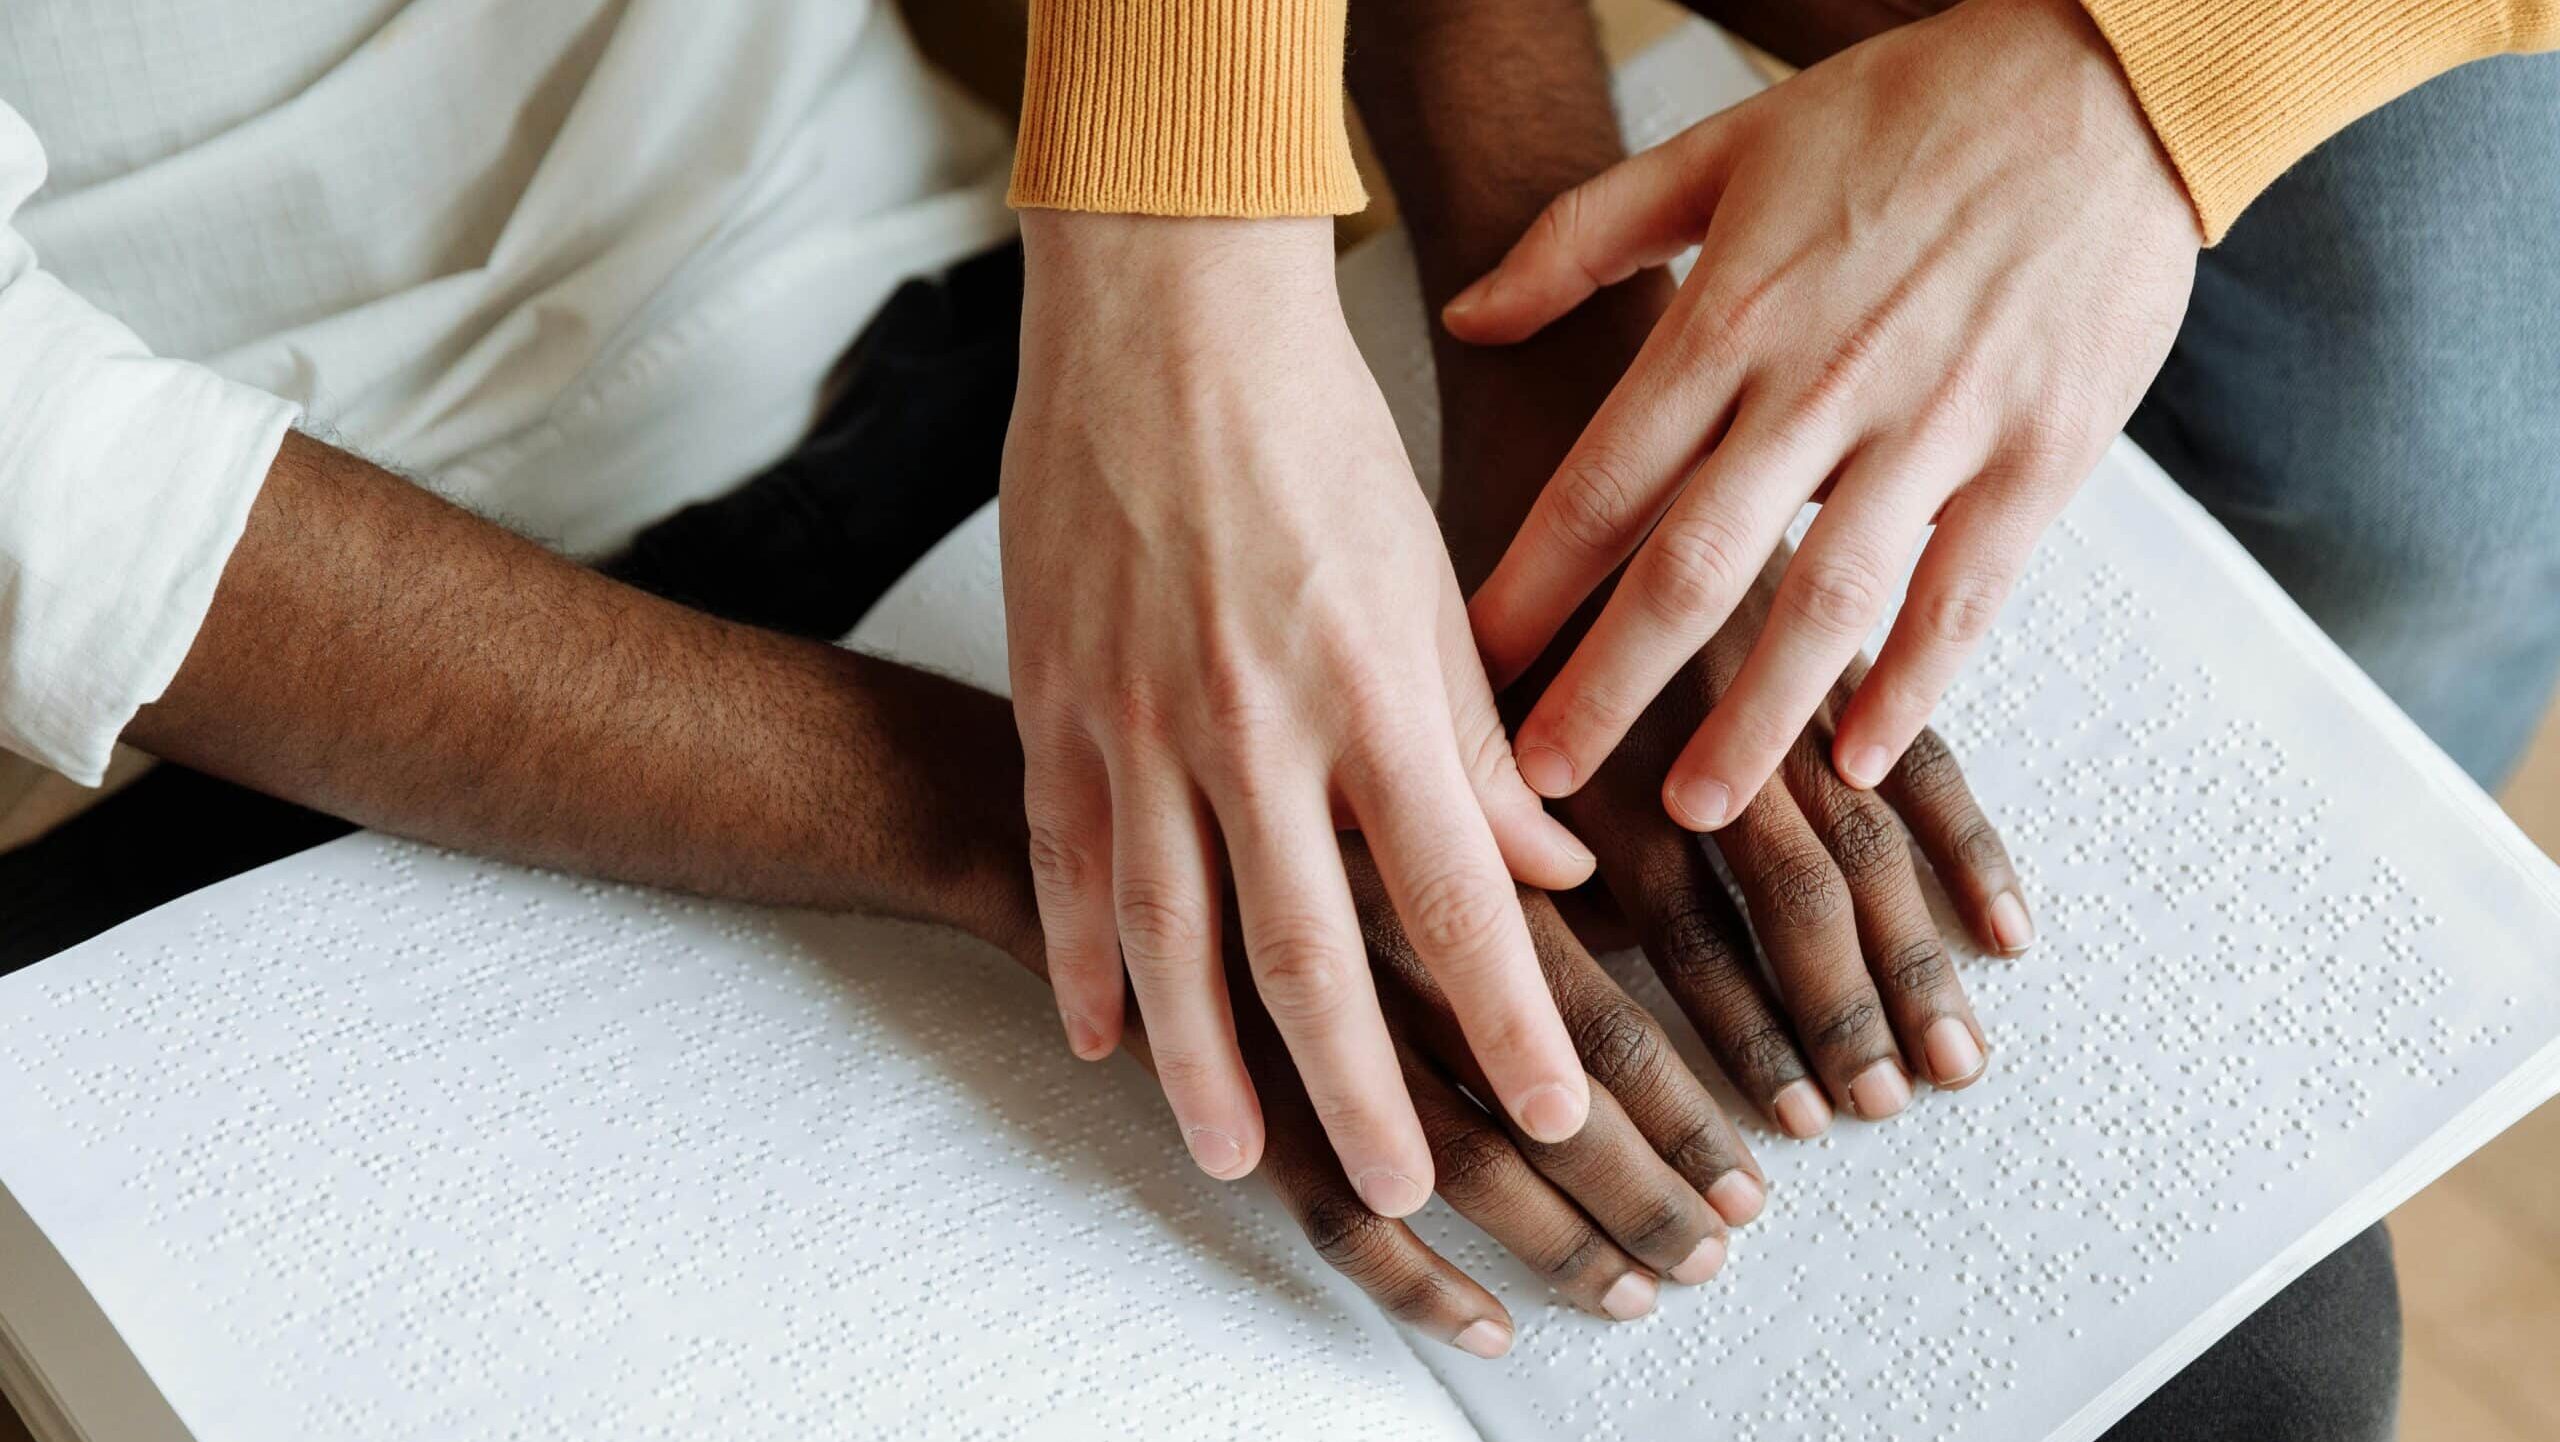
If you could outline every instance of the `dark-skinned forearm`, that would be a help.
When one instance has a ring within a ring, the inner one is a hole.
[[[1573,436],[1569,427],[1551,436],[1522,435],[1521,427],[1545,418],[1586,418],[1597,409],[1667,294],[1657,274],[1602,293],[1528,342],[1498,349],[1460,345],[1436,321],[1438,307],[1495,264],[1554,197],[1607,168],[1625,155],[1602,57],[1585,0],[1363,0],[1352,7],[1351,88],[1403,212],[1429,308],[1451,467],[1443,479],[1442,520],[1462,584],[1473,586],[1498,557]],[[1499,428],[1509,465],[1471,465],[1468,435]],[[1511,402],[1535,396],[1534,417]]]
[[[1800,68],[1815,64],[1849,45],[1946,9],[1955,0],[1680,0],[1688,8],[1779,59]]]
[[[732,898],[905,913],[969,926],[1021,955],[1038,952],[1027,936],[1018,748],[1005,706],[967,688],[902,667],[698,614],[595,574],[344,453],[295,435],[273,468],[186,663],[163,697],[137,717],[125,738],[151,752],[373,827],[506,859]]]
[[[1436,307],[1497,261],[1549,199],[1625,155],[1587,0],[1361,0],[1350,8],[1349,86],[1396,196],[1421,269],[1427,302]]]

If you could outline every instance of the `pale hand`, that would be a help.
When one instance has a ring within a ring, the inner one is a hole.
[[[1031,854],[1052,982],[1073,1050],[1107,1055],[1122,1029],[1123,967],[1145,1021],[1154,1067],[1196,1162],[1222,1179],[1250,1172],[1263,1150],[1264,1122],[1238,1044],[1221,962],[1221,854],[1230,867],[1249,972],[1348,1176],[1381,1215],[1412,1212],[1433,1190],[1431,1155],[1377,1001],[1336,829],[1361,829],[1404,929],[1447,997],[1499,1103],[1528,1136],[1558,1142],[1580,1129],[1591,1103],[1586,1076],[1544,981],[1511,879],[1546,887],[1578,885],[1594,863],[1517,776],[1433,518],[1338,306],[1329,223],[1319,220],[1226,221],[1030,212],[1022,380],[1003,466],[1001,528],[1012,681],[1024,751]]]
[[[1450,303],[1444,321],[1458,339],[1496,345],[1526,338],[1604,287],[1700,244],[1701,256],[1669,312],[1554,477],[1470,609],[1497,684],[1525,671],[1623,561],[1627,569],[1611,600],[1514,736],[1522,774],[1543,795],[1566,796],[1589,781],[1663,688],[1724,624],[1807,499],[1828,500],[1787,570],[1748,659],[1662,779],[1663,803],[1691,830],[1721,828],[1759,791],[1879,621],[1903,566],[1935,520],[1905,606],[1873,667],[1838,720],[1831,763],[1851,786],[1869,789],[1890,772],[1995,617],[2036,542],[2131,412],[2175,338],[2201,241],[2192,209],[2105,42],[2074,0],[1966,0],[1950,12],[1870,39],[1560,196],[1493,272]]]

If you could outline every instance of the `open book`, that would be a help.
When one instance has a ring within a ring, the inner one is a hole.
[[[1192,1169],[1142,1072],[1071,1061],[1032,982],[968,940],[907,924],[728,906],[541,874],[360,835],[209,889],[0,982],[0,1382],[44,1442],[468,1442],[472,1439],[1201,1436],[1458,1439],[2091,1437],[2288,1280],[2552,1092],[2560,1065],[2560,876],[2155,468],[2120,446],[2067,513],[1942,721],[2023,867],[2044,940],[2025,960],[1962,963],[1996,1055],[1986,1084],[1808,1144],[1758,1135],[1773,1202],[1711,1286],[1667,1289],[1650,1319],[1613,1325],[1567,1309],[1455,1218],[1427,1212],[1423,1233],[1503,1294],[1521,1325],[1516,1351],[1493,1364],[1402,1334],[1320,1264],[1255,1185],[1221,1186]],[[993,517],[981,514],[884,602],[857,640],[994,685],[1004,677]],[[1393,240],[1347,262],[1345,292],[1425,469],[1435,450],[1421,328]],[[1688,33],[1626,77],[1637,139],[1734,97],[1750,79],[1713,39]],[[1639,960],[1617,971],[1660,1004]]]

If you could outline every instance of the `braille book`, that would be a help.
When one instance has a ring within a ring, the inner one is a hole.
[[[1403,1333],[1324,1267],[1256,1185],[1220,1185],[1192,1169],[1142,1071],[1072,1061],[1035,982],[963,937],[901,923],[724,905],[507,867],[372,836],[356,836],[203,891],[0,982],[0,1384],[44,1442],[497,1442],[501,1439],[1272,1437],[1578,1442],[1588,1439],[2089,1439],[2305,1268],[2547,1096],[2560,1078],[2560,874],[2138,452],[2119,446],[2059,524],[1941,721],[2021,864],[2043,940],[2021,960],[1961,959],[1996,1055],[1984,1084],[1806,1144],[1755,1131],[1773,1193],[1721,1277],[1626,1325],[1582,1315],[1436,1205],[1417,1225],[1511,1305],[1519,1343],[1494,1363]],[[1004,677],[993,516],[980,514],[889,595],[855,640],[994,686]],[[1348,258],[1343,291],[1425,473],[1437,449],[1420,315],[1393,238]],[[1749,76],[1711,37],[1685,33],[1622,79],[1637,140],[1739,95]],[[1689,1039],[1636,958],[1614,969]]]

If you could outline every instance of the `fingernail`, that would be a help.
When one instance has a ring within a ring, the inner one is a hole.
[[[1884,748],[1876,745],[1867,745],[1856,748],[1841,759],[1842,777],[1852,786],[1859,789],[1871,789],[1879,783],[1889,768],[1889,758]]]
[[[1799,1139],[1811,1139],[1825,1132],[1832,1121],[1832,1109],[1818,1087],[1809,1080],[1798,1080],[1783,1088],[1773,1101],[1772,1109],[1781,1129],[1789,1135]]]
[[[1506,1354],[1512,1342],[1512,1332],[1498,1323],[1487,1320],[1476,1320],[1462,1330],[1453,1341],[1457,1348],[1483,1359],[1496,1359]]]
[[[1946,1016],[1932,1023],[1925,1035],[1925,1049],[1932,1076],[1937,1085],[1945,1087],[1971,1080],[1983,1070],[1986,1058],[1970,1027],[1960,1017]]]
[[[1693,830],[1706,831],[1717,829],[1727,821],[1731,807],[1731,789],[1723,783],[1714,781],[1690,781],[1672,787],[1669,797],[1672,807],[1684,824]]]
[[[1355,1189],[1367,1206],[1379,1215],[1392,1218],[1405,1216],[1419,1209],[1429,1194],[1416,1180],[1402,1172],[1381,1168],[1365,1171],[1353,1179]]]
[[[1624,1321],[1642,1317],[1653,1310],[1658,1294],[1659,1284],[1651,1275],[1640,1272],[1630,1272],[1623,1275],[1608,1288],[1601,1301],[1603,1311],[1613,1319]]]
[[[1700,1241],[1685,1260],[1670,1270],[1669,1275],[1676,1281],[1689,1285],[1701,1284],[1713,1278],[1721,1269],[1727,1257],[1727,1244],[1722,1238],[1711,1236]]]
[[[1706,1190],[1706,1199],[1729,1226],[1740,1226],[1755,1219],[1765,1208],[1766,1192],[1762,1184],[1749,1173],[1735,1169],[1722,1175]]]
[[[1203,1126],[1187,1127],[1184,1133],[1186,1143],[1195,1162],[1205,1173],[1222,1180],[1231,1180],[1242,1174],[1243,1151],[1236,1139],[1223,1131]]]
[[[1588,1114],[1588,1102],[1561,1085],[1551,1083],[1534,1088],[1521,1099],[1517,1116],[1524,1131],[1539,1142],[1553,1144],[1568,1140],[1580,1130]]]
[[[1544,746],[1532,746],[1519,752],[1514,758],[1523,780],[1534,792],[1549,799],[1556,799],[1571,795],[1575,785],[1575,772],[1570,762],[1560,751]]]
[[[1996,942],[2004,952],[2013,954],[2025,951],[2034,945],[2035,933],[2022,901],[2015,891],[2006,891],[1992,901],[1989,911],[1989,917]]]
[[[1872,1121],[1892,1117],[1906,1109],[1913,1097],[1909,1081],[1899,1062],[1888,1059],[1872,1065],[1850,1083],[1849,1092],[1852,1108],[1861,1119]]]
[[[1493,282],[1493,276],[1489,274],[1468,286],[1445,305],[1443,313],[1444,318],[1460,318],[1476,310],[1489,295]]]
[[[1079,1014],[1072,1012],[1062,1012],[1062,1018],[1071,1050],[1078,1057],[1087,1060],[1098,1060],[1104,1053],[1101,1035],[1098,1029]]]

